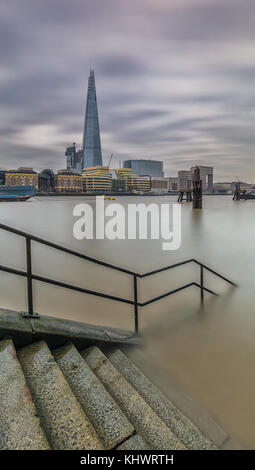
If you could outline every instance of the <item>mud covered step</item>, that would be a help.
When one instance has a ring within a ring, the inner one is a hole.
[[[102,441],[106,449],[112,449],[132,435],[134,428],[125,415],[97,377],[73,345],[69,343],[63,347],[56,349],[52,353],[63,373],[73,392],[80,403],[83,409],[93,425],[98,435]]]
[[[97,346],[86,349],[81,352],[82,356],[124,412],[130,421],[134,426],[137,432],[149,445],[151,449],[173,450],[176,449],[185,449],[185,447],[166,425],[157,415],[134,388],[113,365]]]
[[[41,427],[33,401],[20,365],[17,359],[13,342],[9,339],[0,341],[0,450],[46,450],[51,448]]]
[[[121,350],[117,349],[108,353],[107,357],[115,367],[139,393],[153,410],[157,413],[166,424],[174,433],[188,448],[196,450],[216,449],[216,446],[204,436],[196,426],[184,415],[175,406],[172,402],[168,400],[164,394],[158,390],[156,386],[152,384],[148,378],[131,362]]]
[[[44,429],[49,441],[53,449],[64,449],[69,450],[76,449],[81,450],[83,449],[88,450],[92,449],[99,450],[104,448],[92,425],[86,416],[64,377],[58,365],[55,361],[47,345],[44,341],[39,341],[21,349],[18,353],[19,359],[33,398]]]

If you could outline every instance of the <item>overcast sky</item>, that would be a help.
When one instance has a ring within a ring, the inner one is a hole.
[[[112,166],[119,167],[119,161],[128,158],[147,158],[164,160],[165,175],[175,175],[179,169],[189,169],[192,164],[214,165],[216,181],[241,179],[255,182],[255,0],[0,0],[0,131],[1,139],[0,168],[15,168],[19,166],[31,166],[38,170],[46,168],[60,169],[65,167],[64,148],[74,142],[81,146],[87,84],[90,67],[95,70],[99,115],[104,163],[108,164],[110,153],[114,154]]]

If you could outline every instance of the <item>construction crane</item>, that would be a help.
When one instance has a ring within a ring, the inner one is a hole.
[[[111,154],[110,157],[109,161],[109,165],[108,165],[110,169],[110,167],[111,162],[113,155],[114,154]]]

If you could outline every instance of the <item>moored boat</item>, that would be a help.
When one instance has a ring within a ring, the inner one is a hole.
[[[18,195],[4,194],[0,194],[0,202],[22,202],[27,200],[31,198],[31,196],[29,195]]]
[[[35,195],[35,187],[26,185],[21,186],[15,185],[17,186],[7,186],[4,185],[0,186],[0,202],[21,202],[26,201]]]

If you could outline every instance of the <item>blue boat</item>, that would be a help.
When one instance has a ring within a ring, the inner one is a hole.
[[[33,186],[0,186],[0,202],[21,202],[25,201],[29,199],[35,195],[35,187]]]

